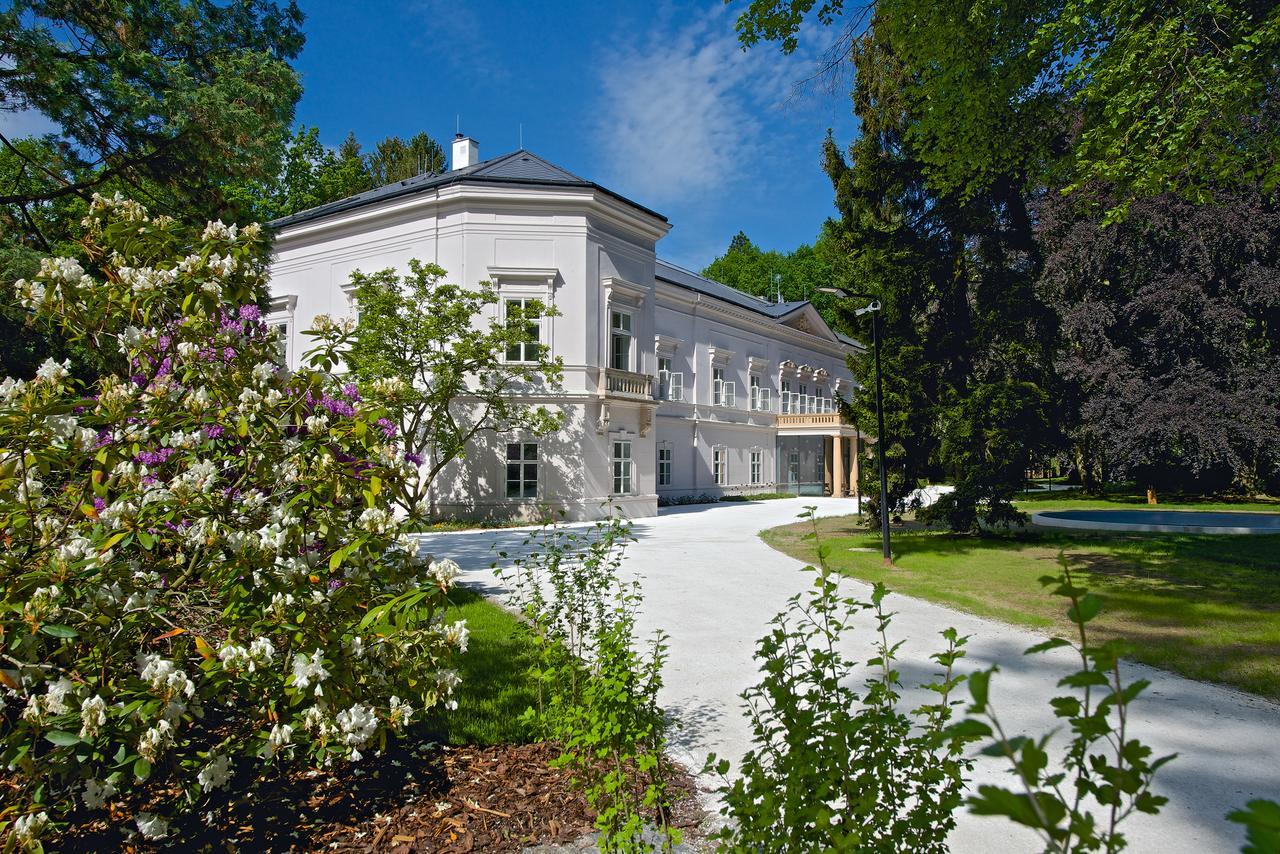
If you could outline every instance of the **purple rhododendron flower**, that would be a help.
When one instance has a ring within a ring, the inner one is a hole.
[[[100,512],[107,506],[105,500],[99,497],[95,497],[92,502],[95,511]]]
[[[396,426],[388,419],[384,417],[377,420],[376,424],[382,431],[387,439],[391,439],[395,437],[397,430]]]
[[[406,452],[403,457],[406,461],[419,466],[424,463],[423,457],[415,453],[410,452]]]
[[[361,400],[357,385],[354,383],[347,383],[342,388],[342,394],[349,399],[357,402]]]
[[[344,586],[345,586],[345,582],[335,578],[329,582],[328,587],[330,591],[334,591]]]
[[[256,304],[246,304],[239,307],[239,316],[242,320],[251,321],[258,321],[261,317],[261,310]]]
[[[171,448],[161,448],[155,451],[149,450],[143,450],[138,453],[135,458],[137,461],[147,465],[154,465],[163,464],[171,456],[175,453],[175,449]]]
[[[210,439],[216,439],[221,437],[225,433],[225,429],[223,426],[214,424],[204,426],[203,431],[206,437]]]

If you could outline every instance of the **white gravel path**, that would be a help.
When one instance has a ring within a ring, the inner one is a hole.
[[[665,509],[658,517],[637,521],[626,567],[643,578],[646,599],[641,628],[645,633],[661,626],[671,637],[662,702],[682,724],[672,747],[694,769],[700,768],[709,751],[736,760],[748,747],[749,732],[738,695],[758,678],[752,652],[769,621],[809,580],[800,563],[767,547],[757,532],[793,521],[805,505],[816,504],[821,515],[850,513],[851,502],[826,498],[721,504]],[[1185,679],[1148,667],[1132,664],[1125,678],[1145,677],[1154,684],[1132,708],[1131,731],[1160,754],[1175,752],[1180,756],[1157,775],[1157,790],[1171,799],[1159,817],[1138,816],[1128,824],[1131,850],[1141,852],[1237,852],[1244,839],[1237,825],[1224,821],[1225,814],[1257,796],[1280,800],[1280,705],[1221,687]],[[1002,672],[993,679],[992,694],[1007,730],[1040,735],[1057,725],[1047,705],[1058,679],[1075,668],[1069,650],[1024,658],[1022,650],[1044,638],[1035,633],[900,595],[888,600],[897,613],[892,632],[905,641],[899,666],[908,685],[929,679],[935,668],[927,656],[939,648],[938,632],[951,625],[970,637],[967,664],[972,669],[999,663]],[[456,559],[465,571],[463,581],[499,598],[503,593],[489,568],[497,550],[515,551],[526,534],[515,529],[424,536],[429,551]],[[1036,838],[1005,820],[964,815],[950,840],[953,852],[1037,851]],[[1002,765],[984,758],[974,772],[974,783],[1008,780]],[[845,639],[847,649],[859,658],[869,656],[870,626]],[[852,592],[867,591],[867,585],[848,580]]]

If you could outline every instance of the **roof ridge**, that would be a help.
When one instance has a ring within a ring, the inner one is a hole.
[[[709,277],[701,273],[696,272],[673,262],[662,259],[657,259],[658,262],[667,266],[696,277],[731,289],[747,297],[758,301],[766,305],[775,305],[775,303],[764,297],[747,292],[739,288]],[[806,300],[802,302],[810,302]]]

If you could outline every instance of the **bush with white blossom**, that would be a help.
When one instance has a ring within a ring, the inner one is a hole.
[[[278,341],[258,309],[266,284],[261,230],[210,224],[201,235],[127,200],[96,198],[83,225],[88,272],[73,258],[47,259],[34,279],[16,285],[33,318],[116,359],[120,368],[85,388],[71,378],[68,363],[46,362],[31,380],[7,378],[0,383],[0,761],[20,783],[22,798],[0,810],[0,839],[30,846],[73,811],[111,807],[143,781],[162,775],[182,794],[152,803],[132,818],[143,837],[163,838],[170,818],[241,775],[289,758],[320,763],[358,759],[432,707],[446,704],[457,679],[450,656],[466,643],[465,629],[443,624],[442,612],[457,566],[423,557],[386,500],[412,469],[386,420],[379,388],[360,388],[328,373],[339,355],[321,346],[307,369],[291,373],[280,364]]]

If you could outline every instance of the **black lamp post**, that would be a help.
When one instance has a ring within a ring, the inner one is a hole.
[[[875,402],[877,418],[877,451],[880,485],[880,515],[883,559],[886,567],[892,564],[887,493],[887,470],[885,464],[885,435],[880,348],[880,329],[879,318],[882,307],[880,300],[870,295],[854,293],[836,287],[822,287],[819,291],[836,295],[846,299],[862,298],[872,300],[868,305],[855,310],[855,317],[870,312],[872,316],[872,337],[875,371]],[[859,498],[859,510],[861,505]]]

